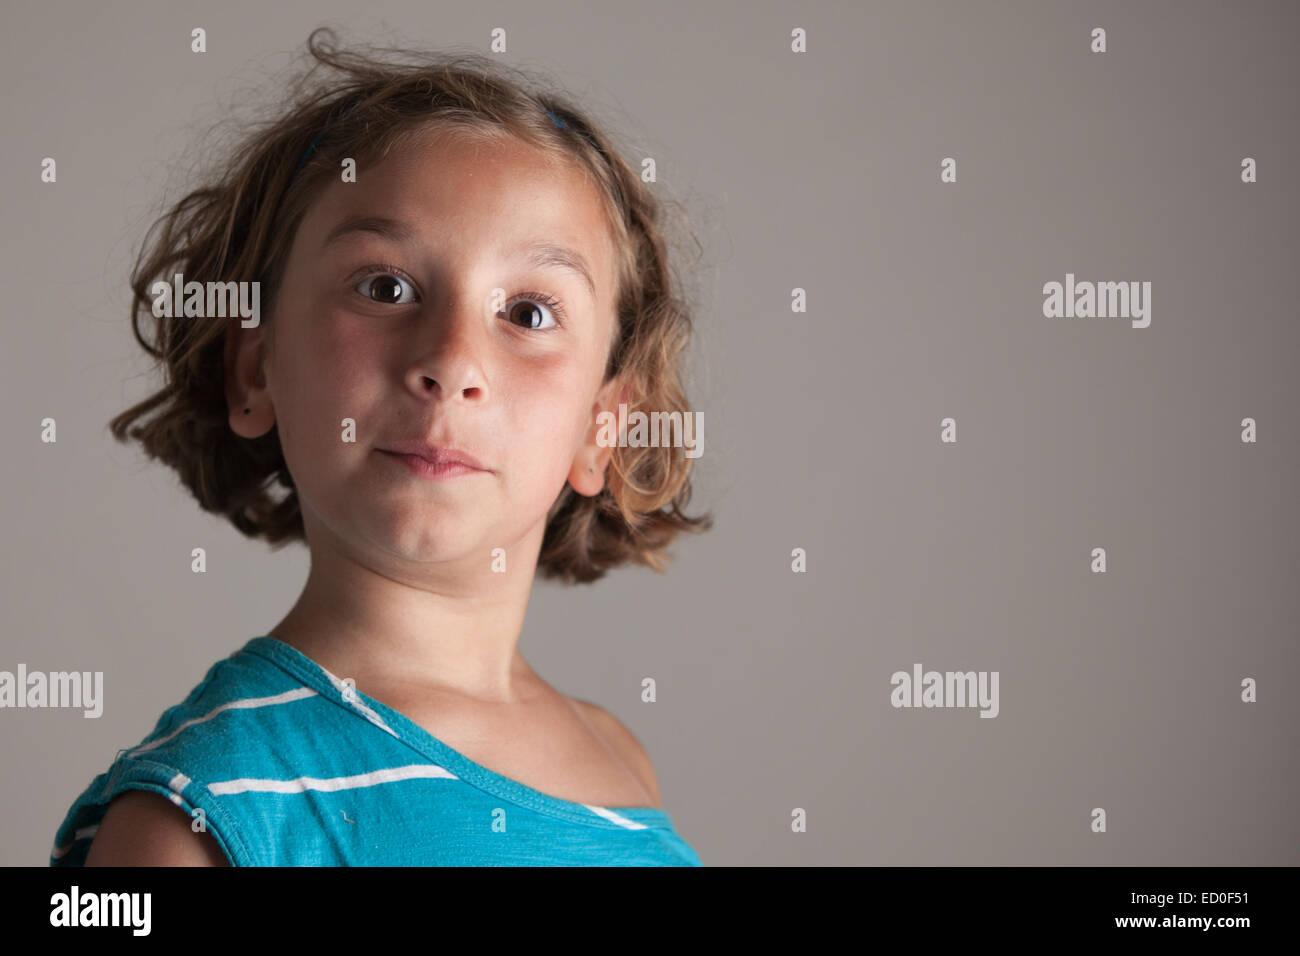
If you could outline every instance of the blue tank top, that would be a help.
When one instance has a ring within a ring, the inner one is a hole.
[[[168,709],[140,745],[124,752],[76,799],[56,833],[50,866],[82,866],[109,801],[128,789],[153,790],[200,819],[233,866],[352,866],[493,865],[702,866],[699,856],[676,832],[666,811],[655,808],[611,808],[562,800],[495,773],[442,743],[413,721],[339,679],[293,647],[272,637],[257,636],[228,658],[215,663],[183,702]]]

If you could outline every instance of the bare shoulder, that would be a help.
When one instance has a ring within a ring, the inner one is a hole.
[[[616,752],[638,778],[651,795],[655,807],[661,807],[661,798],[652,763],[643,745],[615,716],[596,704],[570,697],[569,699],[589,721],[597,732]]]
[[[100,823],[85,862],[85,866],[230,866],[216,839],[210,833],[192,832],[189,814],[158,793],[132,788],[112,799]]]

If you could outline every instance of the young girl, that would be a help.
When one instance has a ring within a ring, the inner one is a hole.
[[[283,620],[217,664],[138,746],[122,752],[73,804],[56,835],[50,865],[701,865],[662,807],[652,766],[637,739],[603,708],[562,695],[532,670],[517,648],[534,574],[586,583],[627,562],[664,570],[664,549],[679,532],[707,530],[711,517],[686,517],[690,461],[679,448],[610,444],[597,417],[620,406],[687,414],[680,365],[691,317],[671,277],[657,198],[580,111],[473,55],[394,64],[324,46],[312,34],[309,53],[342,74],[239,146],[217,181],[178,202],[133,274],[135,337],[166,367],[168,386],[112,421],[113,432],[175,468],[203,507],[276,547],[297,539],[309,546],[312,568],[302,594]],[[260,320],[157,307],[172,283],[259,283]],[[146,308],[156,319],[152,346],[135,324]]]

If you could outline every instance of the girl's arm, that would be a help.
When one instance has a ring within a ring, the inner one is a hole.
[[[99,825],[85,862],[85,866],[230,866],[229,862],[215,839],[209,833],[191,831],[190,816],[158,793],[133,788],[112,799]]]

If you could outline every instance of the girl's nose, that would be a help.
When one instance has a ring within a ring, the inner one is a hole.
[[[410,386],[423,397],[436,394],[445,399],[481,400],[486,397],[486,380],[483,359],[489,346],[490,300],[485,298],[480,302],[465,301],[447,302],[431,305],[419,319],[418,341],[414,344],[416,358],[411,362],[407,375]]]

